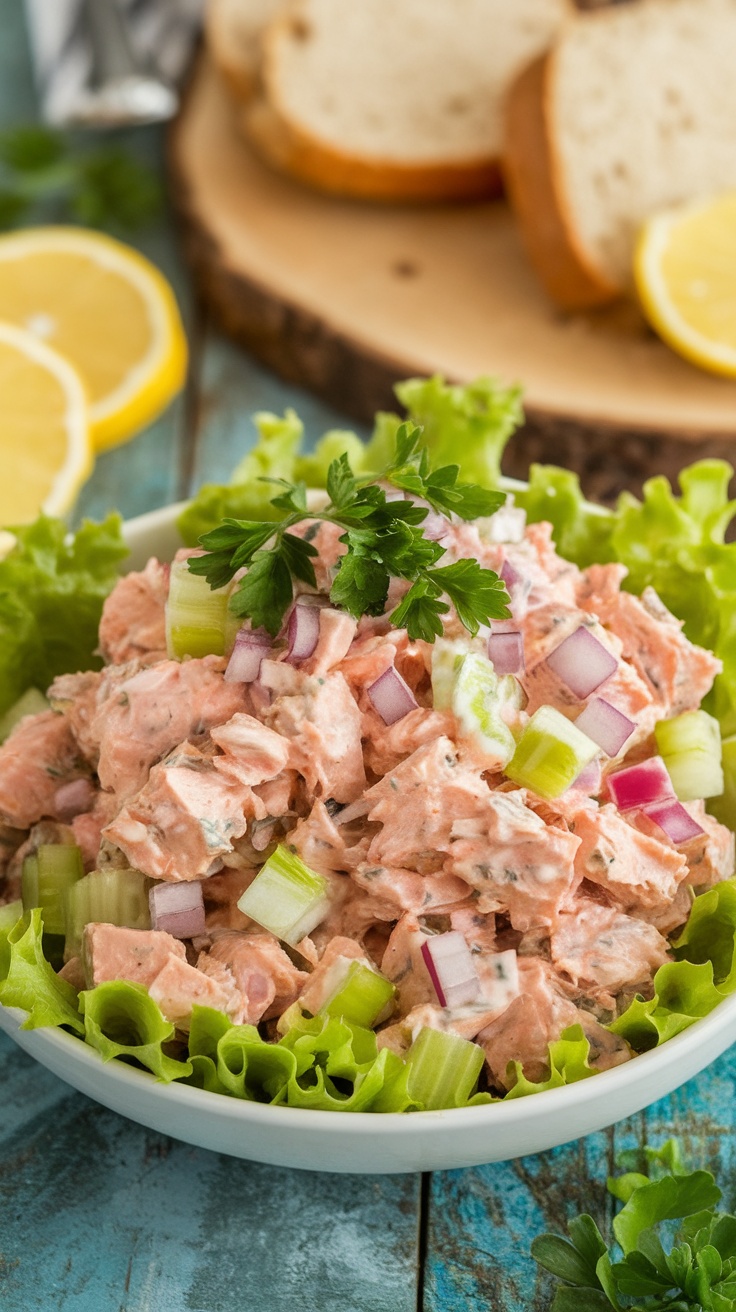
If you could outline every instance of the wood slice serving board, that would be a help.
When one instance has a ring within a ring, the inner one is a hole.
[[[527,425],[506,472],[523,474],[531,458],[567,463],[581,471],[589,493],[605,497],[653,472],[673,473],[696,455],[729,453],[736,444],[736,382],[703,374],[673,354],[650,332],[633,303],[585,315],[565,316],[547,301],[527,263],[512,215],[504,203],[418,207],[385,207],[324,197],[276,174],[261,163],[238,134],[234,110],[205,55],[194,71],[181,115],[170,134],[170,161],[175,203],[183,223],[185,245],[202,294],[224,328],[285,377],[302,383],[361,420],[392,404],[391,384],[402,377],[439,372],[459,382],[487,372],[524,385]]]

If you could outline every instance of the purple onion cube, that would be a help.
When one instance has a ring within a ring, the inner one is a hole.
[[[621,811],[642,808],[671,799],[675,799],[674,789],[663,759],[658,755],[641,762],[608,775],[607,784],[611,797]]]
[[[619,663],[617,658],[582,624],[545,658],[547,665],[578,699],[584,700],[616,672]]]
[[[622,748],[636,728],[636,724],[604,698],[594,697],[585,707],[575,722],[578,728],[596,743],[611,758],[618,756]]]
[[[644,814],[658,826],[670,839],[676,846],[686,843],[704,833],[703,828],[690,815],[682,803],[676,800],[666,800],[642,807]]]

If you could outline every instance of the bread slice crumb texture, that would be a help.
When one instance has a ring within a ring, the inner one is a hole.
[[[651,214],[693,198],[736,187],[736,0],[642,0],[622,7],[582,17],[568,28],[553,52],[553,74],[548,104],[563,207],[580,246],[604,278],[625,289],[632,286],[632,259],[637,232]]]
[[[338,151],[361,159],[416,166],[498,157],[501,139],[501,96],[510,79],[524,63],[546,46],[569,10],[564,0],[458,0],[365,0],[360,4],[345,4],[343,0],[301,0],[288,17],[275,25],[265,43],[264,86],[267,99],[289,126]]]

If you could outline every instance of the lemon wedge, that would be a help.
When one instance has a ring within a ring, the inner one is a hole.
[[[184,383],[187,358],[186,341],[174,293],[160,271],[136,251],[110,237],[84,229],[49,227],[24,230],[0,237],[0,319],[15,324],[64,355],[83,378],[87,394],[93,445],[98,451],[127,440],[159,414]]]
[[[91,471],[93,456],[84,386],[77,372],[61,355],[28,333],[12,325],[0,323],[0,526],[29,522],[42,510],[51,515],[63,515],[70,509],[83,482]]]
[[[736,377],[736,192],[663,212],[652,217],[642,229],[635,254],[635,279],[645,314],[653,327],[672,348],[694,364],[718,374]]]

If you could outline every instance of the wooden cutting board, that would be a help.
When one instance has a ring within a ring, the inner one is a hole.
[[[279,373],[316,391],[340,409],[365,420],[392,403],[391,385],[401,377],[438,371],[459,382],[487,372],[524,385],[527,426],[508,472],[523,473],[531,458],[568,462],[588,477],[587,490],[605,496],[653,471],[672,473],[698,454],[728,454],[736,434],[736,382],[707,375],[678,358],[653,335],[632,303],[583,315],[564,315],[548,302],[525,258],[512,215],[505,203],[421,207],[372,205],[324,197],[275,173],[261,163],[238,133],[234,110],[205,55],[194,71],[182,112],[169,137],[174,199],[183,225],[186,248],[202,294],[223,327]]]

